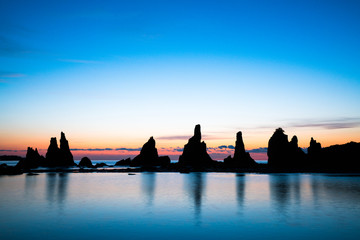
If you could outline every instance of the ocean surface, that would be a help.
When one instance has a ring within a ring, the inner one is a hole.
[[[168,239],[294,239],[360,239],[360,175],[341,174],[247,174],[217,173],[137,173],[133,175],[122,173],[42,173],[37,175],[0,176],[0,239]]]
[[[114,166],[115,164],[118,160],[92,160],[93,165],[94,165],[98,163],[105,163],[110,166]],[[14,166],[19,162],[17,161],[0,161],[0,164],[4,164],[4,163],[8,165],[9,166]],[[256,160],[256,162],[264,164],[268,163],[267,162],[267,160]],[[75,160],[75,163],[78,164],[79,164],[80,160]],[[176,160],[171,160],[172,163],[176,163],[178,161]],[[117,166],[116,168],[123,168],[125,167],[121,167]]]

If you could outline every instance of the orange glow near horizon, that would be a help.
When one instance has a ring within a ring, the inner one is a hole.
[[[107,139],[103,136],[91,136],[87,134],[85,139],[77,135],[73,135],[65,132],[67,138],[71,149],[78,149],[72,151],[75,159],[79,159],[85,156],[106,159],[121,159],[135,156],[139,154],[139,150],[150,137],[137,137],[124,139],[119,137],[111,137]],[[290,140],[294,134],[298,137],[299,147],[308,148],[311,137],[321,143],[322,147],[338,144],[344,144],[351,141],[360,142],[360,128],[336,129],[337,130],[322,129],[308,129],[284,128],[285,132]],[[8,132],[0,136],[0,155],[16,155],[25,156],[27,147],[39,148],[40,154],[45,155],[51,136],[40,130],[39,134],[31,134],[22,135],[18,133],[11,134]],[[216,160],[223,159],[229,155],[233,155],[233,149],[220,149],[219,146],[226,145],[224,146],[235,145],[235,133],[229,134],[223,134],[220,138],[212,137],[208,137],[205,131],[203,139],[206,143],[208,148],[208,153]],[[168,155],[175,160],[182,153],[182,149],[188,141],[185,137],[177,139],[166,139],[154,136],[159,155]],[[243,138],[246,150],[250,150],[260,148],[266,148],[268,141],[274,130],[269,130],[260,131],[243,131]],[[267,159],[266,153],[251,153],[254,159],[259,160]],[[59,145],[60,132],[52,137],[57,137]],[[125,150],[119,150],[120,148]],[[97,151],[96,149],[102,149]]]

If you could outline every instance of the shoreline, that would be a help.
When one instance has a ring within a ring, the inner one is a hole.
[[[69,168],[63,167],[36,169],[20,169],[15,167],[2,165],[0,169],[0,175],[17,175],[26,174],[30,175],[33,174],[35,175],[41,173],[141,173],[145,172],[158,173],[177,173],[186,174],[195,172],[200,173],[235,173],[246,174],[250,173],[257,174],[261,174],[284,173],[289,174],[293,173],[302,174],[323,173],[340,174],[355,174],[360,176],[360,171],[352,171],[348,169],[341,170],[327,169],[320,169],[300,168],[296,169],[282,168],[273,168],[266,166],[260,166],[251,168],[221,167],[203,167],[195,168],[183,167],[171,165],[167,167],[139,167],[137,168],[124,166],[124,168],[111,168],[116,166],[110,166],[103,168],[83,168],[79,167]],[[266,165],[265,163],[260,165]]]

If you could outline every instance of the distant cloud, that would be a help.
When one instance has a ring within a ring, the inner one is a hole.
[[[73,148],[69,150],[73,151],[139,151],[142,149],[140,148]]]
[[[249,150],[247,150],[247,152],[254,153],[266,153],[268,148],[266,147],[262,147],[258,148]]]
[[[232,145],[222,145],[217,147],[219,148],[217,149],[234,149],[236,148]]]
[[[114,150],[121,151],[139,151],[142,149],[140,148],[117,148]]]
[[[192,136],[186,135],[188,136],[178,135],[175,135],[171,136],[166,136],[158,137],[155,139],[166,140],[187,140]]]
[[[317,128],[334,129],[353,128],[359,126],[360,126],[360,119],[358,118],[340,118],[338,119],[334,119],[319,121],[310,121],[298,123],[293,123],[289,126],[294,127],[295,127],[304,128],[302,127],[309,128]]]
[[[28,150],[12,150],[0,149],[0,152],[25,152]]]
[[[111,151],[115,149],[110,148],[73,148],[69,150],[74,151]]]
[[[64,62],[77,63],[86,64],[90,64],[101,63],[101,61],[90,60],[76,59],[58,59],[59,61]]]

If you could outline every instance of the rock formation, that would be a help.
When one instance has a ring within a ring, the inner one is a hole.
[[[79,163],[79,167],[83,167],[92,168],[94,167],[91,161],[88,157],[83,157],[80,161]]]
[[[132,166],[161,166],[165,165],[170,164],[170,160],[169,157],[159,157],[158,154],[157,150],[155,146],[156,145],[155,140],[151,136],[150,139],[143,146],[140,152],[140,154],[133,159],[130,164]]]
[[[207,166],[212,165],[215,163],[208,154],[206,150],[206,146],[205,142],[201,142],[201,134],[200,125],[196,125],[194,131],[194,136],[189,139],[187,144],[184,147],[184,149],[182,154],[179,158],[179,165],[194,166]]]
[[[131,163],[131,158],[126,158],[128,159],[123,159],[116,162],[115,165],[116,166],[129,166]]]
[[[292,139],[290,143],[288,140],[288,136],[283,132],[285,131],[281,128],[277,128],[269,141],[267,155],[268,153],[268,165],[272,167],[289,168],[299,167],[305,164],[305,153],[298,146],[297,138],[295,135]]]
[[[321,148],[322,150],[321,144],[312,138],[311,137],[310,144],[310,145],[307,150],[307,166],[311,167],[315,167],[316,168],[321,166],[319,165],[323,164],[320,162],[321,154]]]
[[[21,168],[26,169],[36,168],[44,164],[44,157],[39,154],[37,148],[34,150],[33,148],[29,147],[28,147],[27,151],[26,158],[19,161],[17,165],[17,166]]]
[[[231,156],[230,156],[224,159],[224,164],[228,166],[239,167],[244,167],[244,168],[257,166],[257,164],[251,157],[249,153],[245,151],[244,143],[242,137],[242,133],[243,132],[239,131],[236,136],[236,140],[235,147],[234,156],[232,159]]]
[[[47,153],[46,154],[46,163],[49,167],[70,166],[74,166],[75,164],[73,158],[73,157],[70,151],[68,142],[65,137],[65,134],[61,131],[60,148],[58,147],[56,137],[51,138]]]
[[[73,156],[70,150],[69,145],[64,133],[62,132],[61,131],[60,146],[60,151],[62,155],[63,159],[63,162],[65,166],[70,166],[75,165],[74,161]]]
[[[308,149],[308,159],[309,165],[313,170],[318,171],[360,171],[360,143],[350,142],[345,144],[339,145],[333,145],[325,148],[321,148],[321,144],[317,142],[311,137],[310,145]]]

